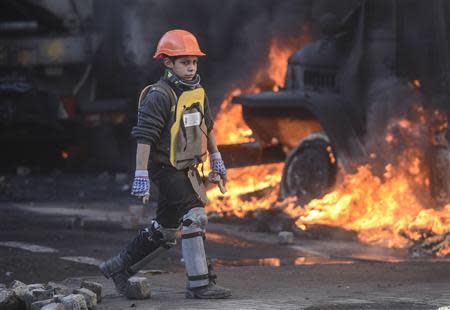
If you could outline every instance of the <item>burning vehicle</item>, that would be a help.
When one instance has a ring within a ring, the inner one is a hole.
[[[336,158],[346,169],[350,169],[350,162],[367,155],[365,144],[367,114],[374,98],[369,94],[373,85],[379,81],[396,78],[421,84],[420,90],[428,97],[430,102],[435,101],[432,97],[442,96],[440,106],[448,108],[448,53],[448,6],[443,2],[436,1],[428,16],[420,16],[424,23],[428,22],[431,27],[419,28],[409,27],[421,6],[413,0],[407,3],[395,1],[364,1],[341,22],[331,14],[323,15],[321,25],[325,38],[310,44],[290,56],[285,81],[285,87],[276,92],[263,92],[256,94],[243,94],[233,98],[233,103],[242,104],[244,119],[261,145],[272,145],[274,140],[290,153],[285,166],[280,194],[282,198],[293,195],[310,199],[323,195],[324,189],[333,185],[336,174]],[[419,64],[418,59],[423,62],[431,48],[436,58],[430,59],[427,65]],[[411,32],[416,34],[409,38]]]
[[[253,161],[263,163],[271,151],[268,161],[276,162],[277,155],[284,163],[238,168],[230,174],[230,179],[238,188],[236,192],[213,206],[211,210],[238,216],[253,215],[256,210],[277,208],[295,220],[295,228],[305,231],[315,225],[327,225],[354,231],[362,242],[390,247],[410,247],[421,253],[444,256],[449,254],[450,208],[449,167],[450,159],[447,117],[450,110],[450,44],[450,4],[439,0],[425,4],[419,1],[363,0],[342,20],[331,14],[325,14],[320,21],[323,39],[305,45],[288,57],[284,79],[271,79],[278,82],[269,92],[255,86],[234,90],[222,107],[217,123],[230,118],[230,111],[241,111],[244,119],[233,131],[241,133],[241,139],[223,138],[224,143],[253,142],[248,144],[222,146],[223,150],[236,148],[242,151],[253,147]],[[272,60],[272,52],[290,50],[281,48],[275,38],[268,57]],[[268,76],[277,71],[270,67],[264,74]],[[273,148],[283,150],[274,155]]]

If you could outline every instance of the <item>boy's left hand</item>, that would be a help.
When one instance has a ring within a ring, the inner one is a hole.
[[[227,177],[227,173],[225,165],[221,157],[221,156],[220,152],[217,152],[210,155],[211,169],[211,173],[219,174],[224,184],[226,184]]]

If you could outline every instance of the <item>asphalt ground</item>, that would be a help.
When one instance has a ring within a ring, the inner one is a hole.
[[[353,241],[327,240],[296,240],[294,244],[286,246],[279,245],[275,234],[250,231],[246,226],[227,223],[210,223],[206,245],[209,256],[215,261],[219,284],[232,289],[233,295],[231,299],[210,301],[200,300],[188,300],[184,299],[185,276],[179,245],[157,258],[139,275],[148,277],[152,287],[152,298],[144,301],[129,301],[117,294],[110,281],[100,276],[96,264],[116,253],[136,234],[136,229],[123,229],[121,225],[123,217],[129,215],[128,207],[121,201],[82,203],[75,202],[65,203],[0,203],[0,283],[8,284],[11,280],[17,279],[29,284],[51,281],[61,281],[75,287],[80,279],[92,279],[104,284],[104,299],[97,309],[126,309],[130,308],[151,309],[436,309],[450,305],[450,261],[443,259],[411,259],[407,252],[365,246]],[[151,217],[152,209],[147,209],[145,215]],[[35,245],[48,248],[37,248],[30,245]]]

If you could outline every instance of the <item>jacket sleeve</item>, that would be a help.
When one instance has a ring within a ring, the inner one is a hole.
[[[214,126],[214,122],[209,105],[209,100],[207,96],[205,94],[204,109],[205,125],[206,125],[208,133],[211,132]]]
[[[158,91],[151,91],[145,98],[138,111],[138,116],[137,125],[132,128],[132,136],[136,139],[138,143],[151,145],[159,140],[161,136],[161,133],[169,118],[170,112],[170,100],[166,95]]]

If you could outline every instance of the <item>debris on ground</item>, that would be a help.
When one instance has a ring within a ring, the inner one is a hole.
[[[47,284],[39,283],[29,284],[29,285],[17,280],[13,280],[8,286],[4,285],[0,286],[0,309],[7,309],[14,310],[25,309],[38,310],[40,309],[55,310],[63,309],[68,310],[94,310],[99,302],[101,301],[102,285],[96,282],[90,281],[82,281],[79,288],[69,288],[68,286],[54,282],[48,282]],[[150,290],[148,281],[146,285],[141,285],[141,289],[140,293],[149,295]],[[143,282],[142,279],[139,283]]]

